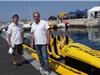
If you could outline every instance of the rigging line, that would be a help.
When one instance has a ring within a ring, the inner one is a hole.
[[[30,18],[32,21],[32,12],[31,8],[30,1],[28,1],[28,6]]]

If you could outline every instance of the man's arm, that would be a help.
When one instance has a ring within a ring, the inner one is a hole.
[[[8,44],[11,48],[11,34],[8,34]]]
[[[34,46],[34,32],[31,32],[30,35],[30,47],[33,48]]]
[[[47,37],[47,45],[50,45],[50,35],[49,28],[46,33]]]
[[[11,47],[12,46],[11,41],[12,29],[10,25],[9,24],[7,33],[8,35],[8,45]]]

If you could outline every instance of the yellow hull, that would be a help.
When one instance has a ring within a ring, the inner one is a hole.
[[[52,69],[56,72],[62,75],[89,75],[81,71],[75,69],[69,66],[63,64],[54,60],[50,58],[49,57],[49,62],[51,69]],[[36,51],[32,49],[25,45],[23,45],[24,49],[35,59],[39,61],[38,55],[37,55]]]

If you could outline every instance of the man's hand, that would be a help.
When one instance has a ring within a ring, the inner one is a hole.
[[[33,48],[34,46],[34,44],[32,43],[30,43],[30,47]]]
[[[8,41],[8,44],[10,48],[12,45],[10,41]]]

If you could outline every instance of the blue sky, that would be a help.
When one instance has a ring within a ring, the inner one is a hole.
[[[25,18],[32,19],[32,15],[33,11],[39,11],[41,13],[41,17],[45,19],[49,19],[47,18],[51,15],[55,15],[56,16],[59,12],[63,11],[67,12],[74,11],[78,9],[82,10],[87,9],[89,9],[95,6],[96,6],[100,5],[100,1],[0,1],[0,21],[10,21],[13,14],[18,14],[22,20],[22,18]]]

